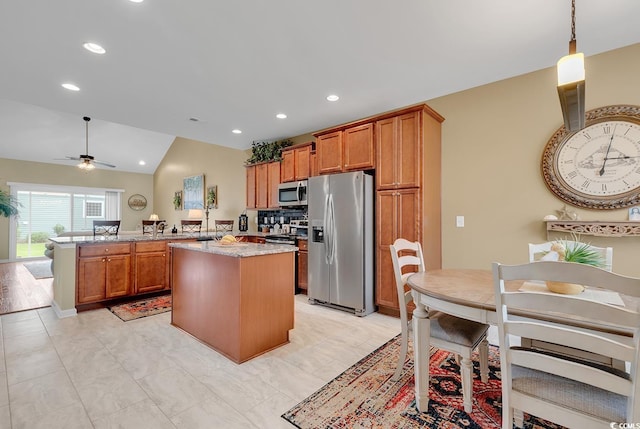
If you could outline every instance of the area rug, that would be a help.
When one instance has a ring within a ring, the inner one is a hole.
[[[395,383],[391,378],[394,372],[400,347],[400,337],[397,336],[361,360],[309,397],[281,416],[299,429],[330,429],[375,428],[383,429],[438,428],[501,428],[501,393],[499,356],[497,347],[491,345],[489,355],[489,381],[482,384],[479,374],[478,355],[474,356],[473,408],[471,414],[465,413],[462,401],[460,370],[453,354],[433,348],[430,360],[430,376],[429,407],[427,413],[419,413],[415,405],[413,366],[413,357],[407,357],[401,379]],[[561,427],[525,414],[524,428],[535,429],[561,429]],[[407,356],[413,356],[411,350]]]
[[[108,308],[109,310],[123,321],[129,321],[153,315],[171,311],[171,295],[165,295],[146,299],[117,305]]]
[[[28,262],[23,263],[23,266],[32,274],[35,279],[39,279],[52,278],[53,274],[51,270],[51,262],[53,262],[49,259],[47,260]]]

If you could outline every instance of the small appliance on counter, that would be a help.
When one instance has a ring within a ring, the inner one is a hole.
[[[244,232],[248,231],[248,216],[246,215],[246,211],[239,216],[239,221],[238,223],[239,227],[239,231]]]

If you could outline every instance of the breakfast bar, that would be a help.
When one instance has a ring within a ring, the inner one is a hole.
[[[218,242],[199,242],[195,243],[172,243],[171,261],[172,291],[172,324],[200,340],[236,363],[241,363],[289,342],[289,330],[294,328],[294,262],[296,247],[285,245],[244,243],[222,244]]]

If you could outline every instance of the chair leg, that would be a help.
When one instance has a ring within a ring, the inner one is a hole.
[[[514,409],[513,408],[513,413],[514,423],[517,428],[522,428],[523,426],[524,414],[522,410]]]
[[[401,348],[398,360],[396,371],[392,377],[392,381],[399,381],[406,359],[408,348],[408,329],[404,326],[401,335]]]
[[[462,355],[461,360],[461,366],[460,364],[462,384],[463,398],[464,410],[469,414],[472,410],[472,385],[473,381],[472,376],[472,362],[470,358]]]
[[[481,380],[484,384],[488,382],[488,372],[489,374],[488,365],[488,342],[486,338],[480,343],[478,347],[479,352],[480,370]]]

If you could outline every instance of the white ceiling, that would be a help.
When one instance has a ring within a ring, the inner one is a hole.
[[[153,173],[175,136],[242,149],[249,148],[253,140],[270,140],[294,136],[550,66],[567,53],[570,34],[570,0],[326,0],[322,1],[300,0],[146,0],[141,4],[124,0],[3,0],[0,4],[0,157],[73,165],[56,159],[85,153],[85,126],[82,116],[89,116],[89,153],[97,159],[114,163],[119,171]],[[640,0],[576,0],[576,28],[578,47],[587,56],[640,42]],[[88,41],[101,44],[108,52],[100,57],[81,48]],[[73,82],[82,89],[73,93],[60,87],[63,82]],[[334,92],[342,98],[330,104],[324,98]],[[289,116],[286,120],[275,119],[281,111]],[[242,129],[242,135],[231,134],[233,128]],[[146,166],[136,164],[144,158]]]

